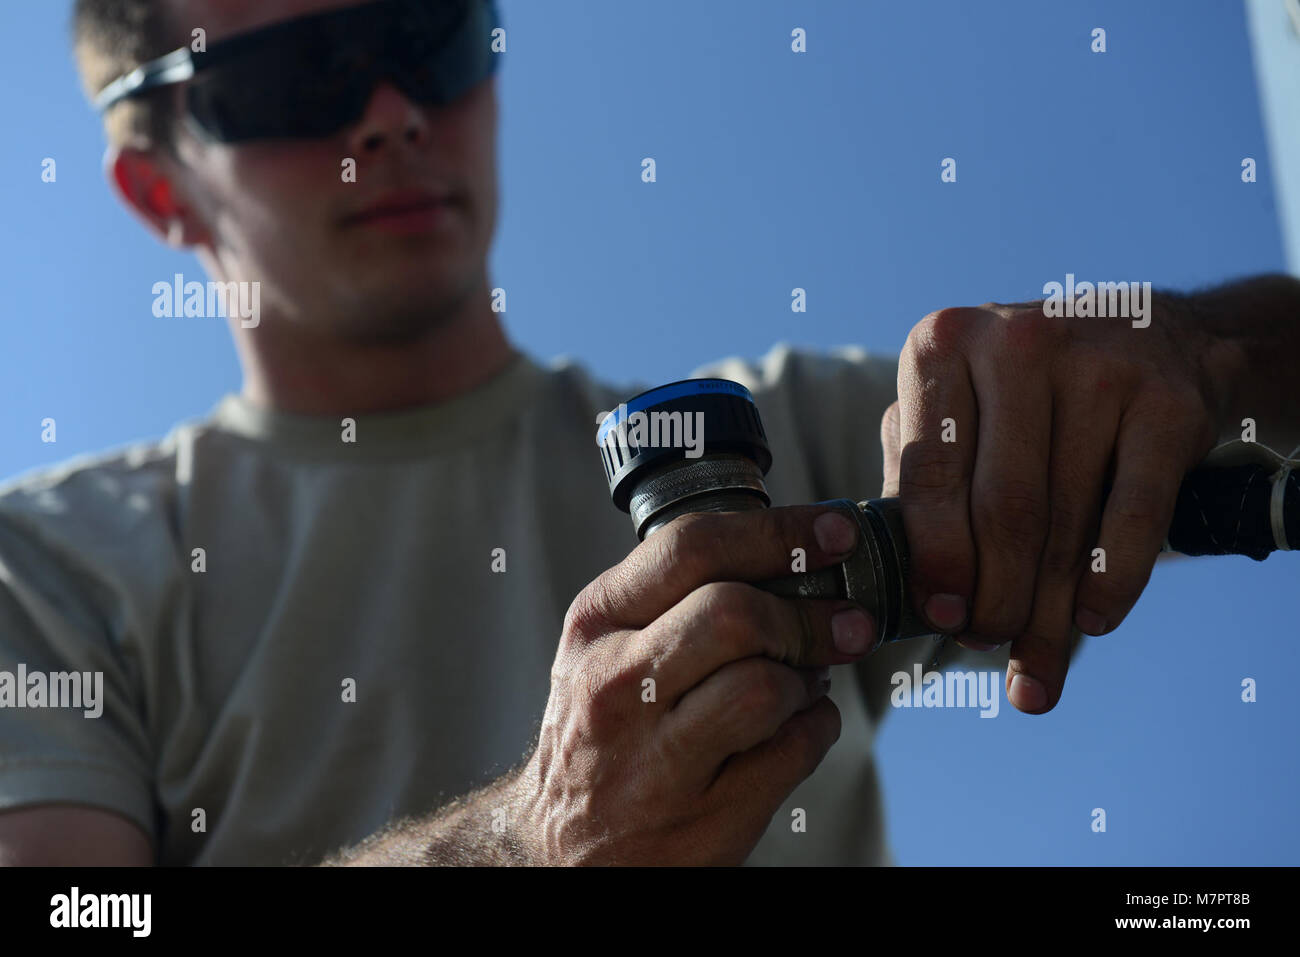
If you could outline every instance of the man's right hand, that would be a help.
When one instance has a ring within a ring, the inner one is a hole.
[[[790,575],[795,548],[804,549],[808,572],[842,561],[857,544],[853,522],[823,504],[742,512],[685,514],[662,528],[585,588],[568,609],[537,747],[515,781],[512,830],[534,864],[740,864],[746,859],[789,794],[816,768],[840,733],[840,713],[828,697],[829,666],[857,661],[875,646],[875,625],[859,606],[847,601],[779,598],[748,583]],[[831,618],[846,608],[844,632],[836,642]]]

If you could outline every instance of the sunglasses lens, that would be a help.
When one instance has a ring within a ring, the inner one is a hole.
[[[392,0],[286,25],[266,34],[266,42],[244,42],[238,52],[197,73],[187,92],[190,116],[210,137],[226,142],[281,138],[312,138],[328,136],[359,120],[378,77],[385,77],[415,101],[431,105],[451,102],[482,82],[496,69],[495,56],[488,47],[488,34],[493,20],[491,8],[484,0]]]
[[[394,67],[393,78],[402,92],[415,101],[431,105],[442,105],[460,98],[495,72],[496,58],[487,41],[493,24],[490,8],[486,4],[458,2],[438,6],[439,16],[425,22],[422,28],[401,31],[392,43]]]
[[[260,139],[320,137],[333,133],[346,123],[348,115],[360,113],[366,94],[364,77],[360,86],[346,84],[339,73],[329,77],[284,73],[276,69],[261,71],[244,68],[203,77],[191,85],[188,96],[189,111],[200,127],[213,137],[226,143]]]

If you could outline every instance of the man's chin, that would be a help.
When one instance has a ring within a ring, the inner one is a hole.
[[[356,345],[395,346],[420,342],[437,333],[463,314],[464,296],[449,295],[444,285],[432,289],[427,282],[410,288],[405,294],[395,294],[396,290],[390,286],[373,295],[359,297],[347,316],[340,318],[336,331],[345,340]]]

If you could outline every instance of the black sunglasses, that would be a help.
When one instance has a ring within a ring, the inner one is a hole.
[[[188,119],[205,137],[225,143],[284,138],[317,138],[331,135],[359,120],[378,81],[389,80],[415,103],[438,106],[455,101],[496,72],[498,55],[491,50],[492,32],[500,25],[495,0],[380,0],[294,19],[222,40],[197,53],[186,46],[141,66],[109,84],[95,99],[94,106],[103,112],[120,102],[172,84],[191,81],[184,95]]]

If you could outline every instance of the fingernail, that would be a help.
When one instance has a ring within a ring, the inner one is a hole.
[[[1040,681],[1024,674],[1018,673],[1012,679],[1009,693],[1012,703],[1019,710],[1032,712],[1040,710],[1046,705],[1047,699],[1046,690]]]
[[[1098,636],[1104,634],[1108,628],[1105,619],[1090,610],[1082,607],[1076,610],[1075,623],[1079,630],[1087,635]]]
[[[838,555],[851,551],[856,543],[856,530],[848,518],[839,512],[829,511],[818,516],[814,522],[814,531],[819,547],[828,554]]]
[[[931,624],[940,631],[950,631],[957,628],[964,622],[966,615],[966,600],[960,596],[940,593],[931,595],[925,606],[925,613]]]
[[[837,650],[846,655],[862,655],[872,646],[874,628],[864,612],[856,608],[846,608],[834,614],[831,621],[833,639]]]
[[[1001,646],[996,643],[991,643],[979,641],[964,635],[956,639],[957,643],[968,649],[979,652],[986,652],[996,649]]]

